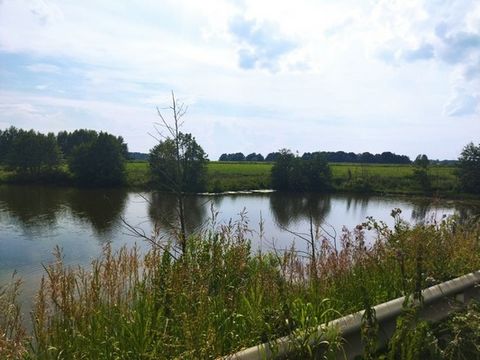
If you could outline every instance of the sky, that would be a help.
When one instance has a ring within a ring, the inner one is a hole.
[[[480,143],[480,0],[361,1],[355,0],[237,0],[145,0],[141,1],[99,0],[0,0],[0,129],[12,126],[46,132],[87,128],[123,136],[131,151],[148,152],[157,142],[154,135],[158,108],[166,118],[170,118],[171,92],[188,107],[183,132],[191,132],[213,161],[223,153],[258,152],[265,154],[285,147],[299,153],[316,151],[393,152],[414,157],[422,152],[434,159],[456,159],[467,142]]]

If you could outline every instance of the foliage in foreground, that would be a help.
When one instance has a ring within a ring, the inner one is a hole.
[[[16,303],[16,299],[19,293],[20,284],[19,280],[12,279],[12,283],[0,288],[0,359],[8,359],[6,360],[21,358],[27,354],[26,349],[26,333],[22,326],[22,321],[20,311],[20,307]]]
[[[21,350],[31,348],[28,356],[41,359],[99,358],[103,359],[212,358],[288,334],[308,334],[308,329],[337,317],[364,308],[365,297],[372,304],[380,303],[428,285],[462,275],[480,267],[480,227],[478,221],[463,225],[455,219],[412,227],[400,219],[398,211],[394,211],[395,225],[393,229],[372,220],[351,231],[344,230],[338,239],[324,237],[318,231],[315,236],[315,251],[309,250],[308,255],[294,249],[264,253],[252,252],[249,240],[251,233],[245,220],[224,225],[190,238],[186,252],[181,256],[175,253],[174,244],[157,246],[144,256],[135,249],[122,249],[114,254],[107,245],[102,257],[92,263],[91,268],[70,268],[63,264],[61,254],[57,251],[57,261],[46,267],[47,275],[41,284],[33,314],[33,336],[14,341]],[[331,336],[324,339],[322,354],[326,356],[339,346],[339,340]],[[300,352],[314,356],[317,351],[297,337]],[[375,235],[375,241],[370,246],[364,234],[370,229]],[[5,341],[13,343],[4,325],[0,322]],[[418,257],[422,256],[422,275],[418,276]]]

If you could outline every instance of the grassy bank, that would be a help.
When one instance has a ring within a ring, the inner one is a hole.
[[[439,224],[411,226],[401,220],[398,212],[394,210],[395,224],[393,229],[386,228],[384,224],[371,221],[350,231],[345,231],[335,239],[318,235],[314,240],[316,252],[299,253],[294,250],[252,254],[249,239],[250,230],[242,219],[227,226],[206,230],[189,239],[186,252],[181,256],[175,252],[172,244],[156,248],[142,256],[135,250],[122,249],[115,254],[106,246],[103,257],[93,262],[91,268],[70,268],[63,264],[60,252],[56,262],[46,267],[46,275],[40,286],[33,313],[33,333],[27,337],[18,323],[18,309],[10,305],[14,296],[4,296],[0,301],[9,311],[0,310],[0,349],[4,349],[3,359],[9,352],[36,359],[147,359],[154,358],[200,359],[213,358],[293,332],[297,335],[323,322],[391,299],[480,268],[480,225],[477,221],[466,224],[450,219]],[[341,342],[330,333],[324,351],[334,350]],[[300,338],[297,349],[305,359],[311,350]],[[366,231],[372,231],[376,239],[370,247],[365,243]]]
[[[408,165],[360,164],[335,163],[330,165],[332,172],[332,179],[334,190],[339,191],[370,193],[416,194],[424,194],[423,190],[413,176],[413,167]],[[213,161],[208,163],[207,192],[214,192],[263,189],[271,188],[270,172],[273,164],[262,162],[217,162]],[[442,196],[455,196],[458,192],[458,180],[455,174],[455,168],[447,166],[431,166],[428,171],[431,184],[431,190],[430,194]],[[132,161],[126,163],[126,179],[128,187],[146,188],[150,186],[150,174],[147,162],[140,162]],[[65,165],[60,170],[59,183],[72,183],[72,179]],[[0,168],[0,182],[15,182],[14,174]]]

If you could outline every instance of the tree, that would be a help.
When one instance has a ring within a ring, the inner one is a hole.
[[[123,184],[125,180],[125,159],[123,155],[123,149],[117,138],[111,134],[100,132],[96,138],[92,141],[76,145],[71,154],[68,161],[69,167],[75,178],[80,184],[88,186],[110,186]]]
[[[292,180],[293,174],[297,168],[296,164],[297,160],[294,155],[290,150],[286,149],[281,149],[278,153],[274,164],[271,170],[271,175],[272,187],[277,190],[287,191],[291,190],[292,184]]]
[[[207,157],[204,151],[191,134],[186,134],[179,132],[176,139],[167,138],[157,144],[150,152],[149,161],[151,172],[155,182],[161,190],[170,191],[174,190],[184,192],[199,192],[204,191],[206,187],[207,163]],[[178,157],[177,154],[177,142],[178,144]]]
[[[469,143],[464,147],[458,160],[458,173],[461,186],[464,191],[474,193],[480,193],[480,143],[477,147],[473,143]]]
[[[61,159],[61,153],[57,144],[56,139],[53,133],[43,134],[33,131],[17,130],[10,127],[9,132],[8,149],[5,157],[5,161],[8,167],[19,173],[28,174],[31,176],[39,176],[42,172],[54,170],[59,164]]]
[[[429,165],[430,164],[430,160],[428,159],[427,155],[423,154],[418,154],[414,162],[414,165],[418,167],[426,169]]]
[[[57,134],[57,141],[60,148],[65,157],[68,158],[72,153],[75,147],[84,144],[93,142],[98,138],[98,133],[94,130],[83,129],[79,129],[72,132],[62,131]]]
[[[62,131],[57,134],[57,141],[59,145],[64,156],[68,159],[76,147],[82,144],[90,143],[95,142],[99,135],[96,130],[83,129],[79,129],[72,132]],[[121,149],[122,156],[126,159],[128,159],[128,149],[127,145],[124,141],[123,137],[119,136],[115,138],[118,143]]]
[[[427,193],[431,193],[431,181],[428,173],[428,169],[430,162],[426,154],[419,154],[416,158],[413,164],[413,177],[415,181],[419,184],[423,192]]]
[[[316,153],[306,156],[306,160],[294,155],[290,150],[282,149],[279,153],[271,171],[272,186],[274,189],[286,191],[326,191],[330,189],[331,185],[331,170],[324,156],[320,153]]]
[[[153,176],[161,190],[167,190],[173,193],[177,200],[177,209],[179,225],[179,239],[182,253],[185,253],[187,244],[185,211],[184,207],[185,201],[185,193],[195,191],[203,191],[205,187],[207,157],[204,151],[196,142],[194,137],[190,134],[184,134],[179,131],[183,123],[182,119],[188,109],[184,104],[177,101],[172,90],[172,105],[168,108],[171,109],[173,121],[169,122],[163,115],[157,107],[157,111],[161,122],[156,124],[158,145],[151,150],[149,162]]]
[[[250,154],[248,154],[245,158],[246,161],[264,161],[264,157],[259,153],[260,154],[252,153]]]
[[[280,152],[274,152],[267,154],[267,156],[265,157],[265,161],[269,162],[273,162],[277,160],[277,158],[281,155]]]
[[[0,130],[0,164],[6,165],[7,161],[8,155],[10,151],[12,148],[14,139],[15,139],[19,132],[19,130],[12,126],[11,127],[3,131]]]
[[[303,175],[306,179],[307,185],[307,189],[311,191],[325,191],[330,189],[331,183],[331,176],[332,178],[331,170],[327,162],[325,157],[321,154],[315,153],[310,160],[304,161],[302,163],[302,171]]]

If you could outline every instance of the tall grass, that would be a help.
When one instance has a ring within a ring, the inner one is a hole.
[[[315,252],[302,253],[293,248],[287,251],[254,252],[249,245],[250,230],[243,220],[207,230],[190,238],[185,253],[176,258],[172,256],[174,244],[165,244],[143,255],[134,248],[114,252],[106,245],[102,257],[94,261],[90,268],[68,267],[63,263],[61,252],[56,250],[56,261],[45,268],[47,274],[41,283],[32,316],[34,333],[27,340],[18,327],[3,336],[2,341],[10,345],[30,343],[28,354],[23,345],[17,346],[20,356],[41,359],[194,359],[213,358],[288,334],[303,334],[314,326],[365,307],[365,303],[376,304],[414,291],[418,286],[425,287],[480,268],[480,224],[476,221],[465,224],[454,218],[425,225],[411,226],[402,220],[396,209],[392,213],[396,225],[392,228],[372,219],[352,230],[343,229],[336,248],[333,239],[312,230]],[[325,357],[338,347],[338,340],[331,333],[322,349]],[[314,354],[307,342],[299,341],[299,351],[306,356]],[[375,241],[369,246],[366,240],[366,231],[375,233]],[[420,258],[422,274],[418,276]]]
[[[22,319],[19,305],[16,302],[19,292],[21,281],[13,277],[11,283],[0,288],[0,359],[15,359],[20,358],[26,355],[26,342],[27,340],[25,331],[22,325]]]

